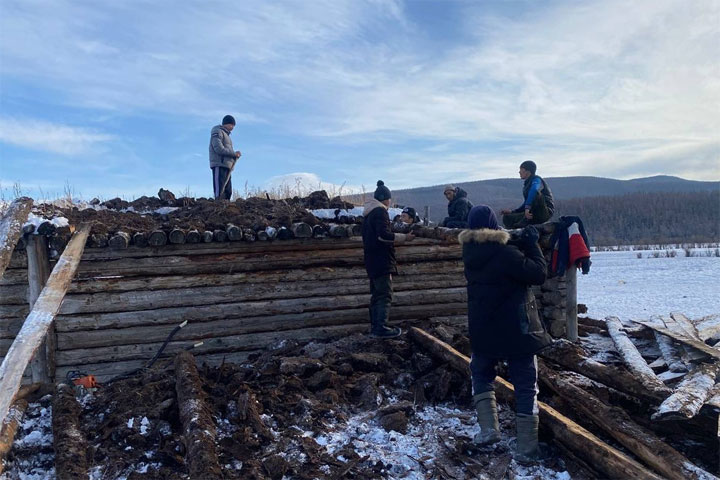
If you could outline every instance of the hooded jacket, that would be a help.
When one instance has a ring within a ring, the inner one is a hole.
[[[209,150],[209,158],[210,168],[219,167],[232,168],[235,163],[236,158],[229,132],[221,125],[216,125],[211,131]]]
[[[462,231],[458,238],[463,247],[463,259],[467,284],[469,332],[472,352],[493,358],[506,358],[534,354],[552,342],[541,321],[537,305],[529,285],[541,285],[546,280],[546,263],[538,244],[524,246],[522,252],[518,246],[507,243],[510,237],[506,231],[486,229]]]
[[[448,204],[448,218],[446,218],[446,222],[467,222],[468,214],[473,206],[467,197],[467,192],[460,187],[456,187],[455,192],[455,197]]]
[[[392,232],[388,211],[384,204],[373,198],[364,204],[362,232],[365,264],[369,279],[374,279],[385,275],[397,273],[396,261],[394,244],[396,241],[400,242],[405,240],[405,234]]]

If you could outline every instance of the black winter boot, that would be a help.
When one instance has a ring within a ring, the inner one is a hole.
[[[370,308],[371,318],[371,329],[370,336],[378,338],[394,338],[400,336],[402,333],[401,329],[396,327],[386,327],[386,321],[389,316],[389,305],[379,304]]]

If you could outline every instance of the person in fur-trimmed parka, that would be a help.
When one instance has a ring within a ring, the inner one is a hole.
[[[497,409],[493,384],[498,360],[507,358],[510,377],[515,388],[517,441],[516,460],[530,462],[538,457],[537,364],[535,354],[552,342],[541,321],[535,299],[529,285],[541,285],[546,279],[546,263],[538,243],[538,233],[534,226],[525,227],[519,240],[511,242],[509,233],[499,229],[495,214],[489,207],[482,205],[472,208],[468,217],[470,229],[462,232],[458,238],[463,247],[463,259],[467,284],[469,330],[472,353],[471,366],[473,400],[481,429],[474,440],[477,445],[490,445],[500,440]]]

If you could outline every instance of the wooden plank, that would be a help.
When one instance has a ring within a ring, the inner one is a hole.
[[[261,349],[271,344],[285,340],[295,340],[300,342],[314,340],[323,340],[356,333],[367,332],[369,328],[369,321],[361,324],[320,327],[274,332],[266,332],[240,335],[220,336],[203,340],[204,344],[194,349],[198,354]],[[87,363],[112,362],[116,361],[150,359],[161,346],[163,342],[153,343],[94,348],[78,350],[59,351],[56,356],[57,366],[80,365]],[[196,340],[171,341],[164,351],[170,354],[178,352],[194,345]]]
[[[651,321],[633,320],[633,321],[666,335],[684,344],[692,347],[716,359],[720,359],[720,351],[712,347],[697,339],[690,338]]]
[[[574,265],[570,265],[567,269],[565,275],[567,288],[566,293],[566,336],[569,341],[574,342],[578,341],[577,297],[577,269]]]
[[[19,389],[23,373],[41,343],[53,321],[77,268],[86,242],[90,228],[88,224],[75,234],[57,263],[46,285],[27,318],[21,330],[0,366],[0,419],[4,419],[7,414],[12,399]]]
[[[11,450],[16,433],[22,421],[25,411],[28,406],[28,402],[23,398],[15,399],[4,422],[0,426],[0,474],[2,474],[5,466],[5,459],[7,455]]]
[[[666,388],[663,382],[658,379],[654,372],[648,365],[635,346],[624,331],[624,327],[617,317],[609,316],[605,318],[609,333],[618,351],[625,362],[626,367],[649,389],[661,391]]]
[[[104,293],[140,290],[155,290],[181,288],[192,288],[216,286],[252,284],[305,281],[321,281],[330,282],[338,280],[343,281],[347,279],[367,279],[367,273],[364,266],[338,268],[326,267],[316,267],[304,269],[291,269],[254,272],[241,272],[229,274],[209,274],[124,277],[97,278],[73,281],[67,294],[84,293]],[[399,267],[399,275],[393,276],[394,283],[399,284],[407,277],[415,275],[430,275],[435,273],[454,274],[464,278],[462,261],[458,260],[427,262],[404,264]]]
[[[716,383],[717,376],[720,369],[720,364],[716,362],[712,364],[703,364],[696,367],[693,371],[689,372],[677,387],[670,397],[665,400],[651,418],[654,420],[669,420],[676,419],[687,420],[697,415],[702,407],[709,398]]]
[[[305,298],[321,296],[326,297],[367,293],[369,289],[367,278],[346,279],[342,282],[309,281],[251,284],[240,287],[235,285],[198,287],[177,289],[86,294],[67,295],[59,312],[64,315],[95,313],[124,312],[171,307],[211,305],[217,304],[278,299]],[[393,284],[395,291],[442,289],[464,287],[466,283],[464,277],[458,274],[441,274],[398,278]]]
[[[211,321],[191,322],[175,335],[174,340],[192,340],[214,337],[220,332],[224,335],[236,335],[261,332],[268,332],[314,327],[360,323],[364,321],[369,321],[367,307],[350,309],[321,311],[258,317],[228,318]],[[145,325],[127,328],[118,328],[84,331],[59,332],[57,336],[58,350],[66,350],[157,342],[164,341],[174,324],[163,325]],[[391,309],[391,321],[429,318],[435,316],[467,312],[467,303],[459,302],[448,304],[411,305]],[[177,318],[167,319],[177,323]],[[462,317],[466,324],[468,318]]]
[[[0,219],[0,278],[2,278],[6,269],[10,263],[16,246],[22,234],[22,228],[28,217],[32,208],[33,200],[28,197],[20,197],[13,201]]]
[[[609,478],[628,479],[661,480],[659,477],[625,454],[608,445],[584,428],[543,402],[538,402],[541,423],[541,427],[549,428],[557,441],[561,442],[568,449]],[[470,359],[463,355],[447,344],[420,329],[413,327],[409,330],[411,338],[429,351],[433,355],[448,363],[455,369],[468,376]],[[509,402],[514,398],[514,389],[512,385],[498,376],[495,382],[496,392],[502,401]]]
[[[38,235],[34,235],[29,238],[26,250],[28,255],[28,303],[31,309],[39,297],[50,275],[50,264],[48,254],[48,247],[46,237]],[[50,325],[46,336],[37,352],[31,361],[30,365],[32,373],[33,382],[49,383],[53,380],[55,343],[54,330],[52,325]]]
[[[704,342],[709,340],[713,343],[716,343],[720,338],[720,314],[713,314],[702,318],[695,322],[695,327],[698,332],[698,337]]]
[[[101,313],[85,315],[58,316],[56,331],[82,330],[104,328],[122,328],[143,325],[174,323],[178,320],[201,321],[235,317],[267,316],[314,311],[325,311],[364,307],[369,305],[370,294],[358,294],[341,296],[267,300],[198,306],[194,308],[176,307],[128,312]],[[466,289],[461,287],[437,290],[421,290],[398,292],[394,295],[394,305],[398,306],[420,304],[463,302],[467,300]]]

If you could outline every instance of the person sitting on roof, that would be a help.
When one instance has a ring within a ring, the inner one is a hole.
[[[520,166],[519,171],[520,178],[524,180],[523,192],[524,200],[523,204],[519,207],[513,210],[505,209],[500,212],[503,216],[503,223],[505,227],[509,229],[520,228],[530,224],[539,224],[547,222],[552,216],[554,212],[554,205],[552,193],[545,180],[536,174],[537,167],[534,161],[523,161]]]
[[[451,228],[468,228],[467,220],[470,209],[473,207],[472,203],[468,200],[466,191],[459,187],[455,187],[452,185],[447,185],[444,190],[444,194],[448,201],[448,215],[441,224],[442,227]]]

